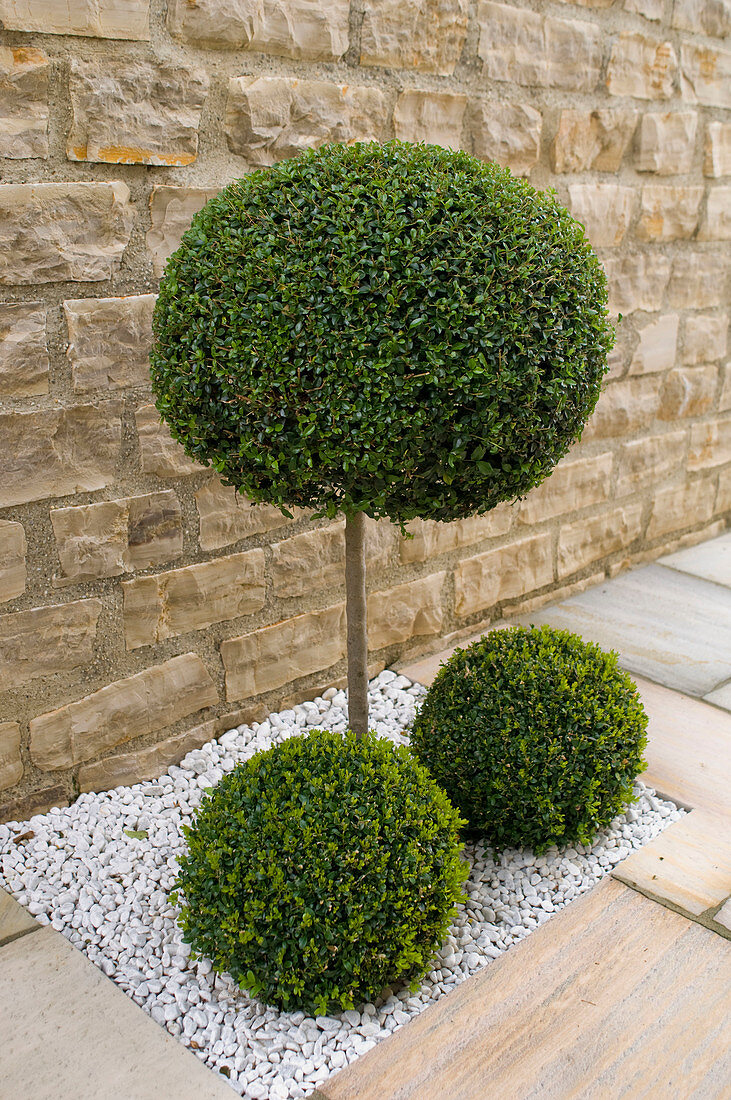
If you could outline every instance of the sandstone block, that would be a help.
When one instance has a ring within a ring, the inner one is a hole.
[[[671,276],[668,287],[668,302],[672,308],[708,309],[717,306],[726,306],[728,302],[728,277],[729,265],[728,258],[722,253],[694,251],[677,255],[673,260]]]
[[[484,64],[484,73],[490,79],[509,81],[519,84],[578,91],[593,91],[599,78],[601,63],[601,30],[595,24],[555,18],[524,9],[496,3],[491,0],[480,0],[478,7],[479,41],[478,53]]]
[[[247,158],[254,165],[268,165],[328,142],[350,142],[382,139],[385,131],[387,112],[385,95],[377,88],[343,85],[317,80],[300,80],[289,77],[241,77],[230,80],[224,127],[230,151]]]
[[[131,650],[249,614],[262,608],[265,600],[264,550],[256,549],[130,581],[123,582],[125,639],[127,650]]]
[[[9,821],[25,821],[37,814],[44,814],[54,807],[64,807],[69,805],[69,798],[62,784],[55,784],[34,790],[23,796],[0,805],[0,822]]]
[[[692,425],[688,463],[688,469],[692,471],[715,468],[731,462],[731,416],[723,414],[709,421]]]
[[[276,507],[264,504],[254,504],[232,487],[223,485],[218,478],[208,482],[194,494],[199,516],[199,544],[204,551],[216,550],[256,534],[267,532],[292,522]]]
[[[671,274],[671,261],[663,255],[648,253],[634,253],[618,258],[608,257],[603,264],[607,275],[609,287],[609,303],[610,313],[616,315],[620,312],[624,315],[639,310],[653,312],[661,309],[665,293]]]
[[[5,520],[0,520],[0,603],[14,599],[25,591],[26,583],[26,551],[27,547],[24,528],[21,523]]]
[[[163,478],[187,476],[205,470],[204,466],[188,458],[180,444],[172,438],[166,425],[161,420],[159,413],[154,405],[150,404],[138,408],[135,415],[140,451],[142,473],[153,474]]]
[[[105,757],[102,760],[82,765],[78,773],[79,791],[104,791],[123,785],[131,785],[141,781],[158,778],[172,765],[178,764],[189,752],[200,748],[216,736],[217,720],[211,720],[145,748],[133,752]]]
[[[674,486],[657,490],[654,495],[651,514],[646,534],[647,539],[654,539],[685,528],[699,526],[708,522],[713,515],[714,495],[714,488],[711,482],[695,480],[689,484]]]
[[[665,241],[690,238],[696,229],[703,192],[703,187],[690,186],[686,187],[655,184],[647,184],[642,189],[640,217],[636,231],[637,238],[644,241]]]
[[[561,2],[576,4],[580,6],[591,8],[604,8],[611,7],[615,0],[561,0]]]
[[[71,60],[70,92],[72,112],[72,122],[67,141],[67,157],[71,160],[122,164],[189,165],[197,158],[199,117],[209,88],[209,78],[202,69],[181,68],[138,61],[131,63],[106,59],[102,62]]]
[[[716,186],[709,191],[706,212],[701,222],[697,240],[724,241],[731,241],[731,186]]]
[[[645,18],[650,20],[659,21],[663,19],[664,12],[665,0],[624,0],[623,9],[627,11],[641,15]]]
[[[731,4],[726,0],[674,0],[672,11],[671,25],[675,28],[693,33],[724,38],[731,33]]]
[[[577,184],[569,185],[569,204],[572,215],[584,225],[591,244],[595,247],[611,247],[619,245],[623,239],[631,221],[636,195],[634,188],[622,186],[615,183],[601,184]]]
[[[447,572],[442,572],[399,585],[385,591],[373,592],[368,598],[368,638],[369,650],[376,651],[386,646],[406,641],[417,636],[426,636],[440,633],[443,621],[441,594]]]
[[[93,659],[97,625],[102,606],[99,599],[84,599],[61,605],[36,608],[0,616],[0,691],[15,689],[31,680],[75,669],[87,664]]]
[[[150,39],[149,20],[149,0],[127,0],[121,5],[118,0],[66,0],[61,4],[54,0],[0,0],[0,18],[6,30],[95,37],[146,41]]]
[[[140,496],[60,509],[51,509],[50,513],[61,567],[61,575],[54,579],[54,585],[59,587],[147,568],[179,556],[183,549],[182,515],[179,502],[174,492],[169,490]]]
[[[452,551],[461,547],[504,535],[510,528],[513,516],[513,507],[502,503],[488,513],[446,523],[435,521],[414,519],[406,526],[412,538],[400,537],[400,561],[404,563],[421,562]]]
[[[152,315],[156,298],[154,294],[110,298],[67,300],[63,304],[68,329],[69,345],[66,354],[72,365],[74,392],[81,393],[97,390],[113,390],[133,386],[149,386],[150,378],[149,358],[152,342]]]
[[[712,49],[696,42],[684,41],[681,46],[681,94],[687,102],[727,108],[731,107],[731,51],[724,49]]]
[[[553,568],[551,534],[547,532],[514,541],[506,546],[465,559],[455,567],[455,609],[457,616],[464,618],[476,612],[493,607],[499,602],[525,595],[553,582]]]
[[[609,94],[654,100],[671,98],[677,70],[677,58],[671,42],[631,32],[625,32],[618,35],[612,46],[607,73],[607,87]]]
[[[720,412],[731,411],[731,363],[728,363],[723,370],[723,379],[718,407]]]
[[[48,157],[48,121],[49,117],[48,82],[50,67],[49,58],[43,51],[27,47],[9,48],[0,46],[0,156],[12,159],[43,158]]]
[[[680,367],[669,372],[664,381],[658,412],[659,420],[672,421],[682,418],[701,416],[709,410],[713,404],[718,384],[718,368],[713,365],[694,367]]]
[[[727,350],[727,335],[729,315],[725,313],[718,315],[688,315],[685,324],[685,335],[682,356],[683,363],[693,365],[716,362],[724,358]]]
[[[546,480],[532,490],[520,505],[519,518],[521,523],[534,524],[565,513],[578,510],[604,500],[609,496],[613,457],[610,451],[592,457],[576,461],[561,461]]]
[[[0,184],[0,285],[17,285],[65,281],[100,281],[109,279],[118,267],[129,239],[134,212],[129,200],[129,188],[122,182],[76,182],[72,183]]]
[[[542,123],[542,114],[529,104],[498,103],[479,99],[470,103],[470,127],[474,155],[484,160],[492,161],[509,168],[516,175],[527,176],[539,160]]]
[[[13,412],[0,414],[0,450],[6,457],[0,487],[0,508],[35,500],[81,492],[91,492],[105,487],[114,477],[121,450],[121,431],[120,408],[115,401],[101,405],[81,405],[68,408],[53,408],[35,412]]]
[[[337,587],[344,584],[345,557],[344,520],[328,526],[308,531],[273,544],[270,572],[275,595],[282,597],[300,596],[324,586]],[[387,566],[395,534],[392,524],[367,519],[365,537],[366,562],[370,569]]]
[[[679,431],[650,436],[631,441],[622,447],[617,460],[618,473],[615,491],[618,498],[660,483],[684,464],[686,445],[686,431]]]
[[[714,514],[723,516],[727,516],[731,511],[731,468],[720,472]]]
[[[612,383],[603,391],[595,410],[586,427],[583,436],[584,440],[609,438],[636,434],[647,429],[657,413],[662,377],[658,375],[650,375]]]
[[[194,713],[217,704],[218,698],[215,686],[204,664],[195,653],[187,653],[108,685],[90,695],[30,720],[30,754],[35,765],[46,772],[66,768],[88,760],[120,744],[165,728]]]
[[[314,61],[334,61],[342,57],[348,47],[349,0],[328,0],[327,5],[315,0],[195,0],[169,0],[167,11],[167,26],[172,35],[196,47],[232,50],[246,49],[299,60]]]
[[[379,4],[366,5],[362,23],[360,65],[402,69],[416,69],[424,72],[445,75],[453,73],[462,51],[467,31],[469,11],[469,0],[379,0]]]
[[[691,171],[694,151],[698,117],[695,111],[674,111],[667,113],[648,113],[643,115],[639,128],[636,166],[639,171],[655,172],[660,175],[684,174]]]
[[[588,170],[615,172],[619,169],[622,159],[636,128],[639,112],[631,109],[599,109],[593,110],[565,109],[561,111],[558,129],[552,147],[553,171],[561,173],[590,171]]]
[[[18,783],[22,777],[24,769],[20,753],[20,725],[16,722],[9,721],[0,723],[0,790],[4,790]]]
[[[716,178],[731,174],[731,123],[724,123],[716,121],[710,121],[707,127],[704,151],[704,175]]]
[[[273,690],[309,674],[329,668],[342,659],[346,651],[345,603],[340,603],[331,607],[309,612],[236,638],[229,639],[221,643],[220,650],[226,674],[226,697],[228,701],[246,698]]]
[[[35,396],[48,393],[49,360],[46,339],[46,310],[41,303],[1,303],[0,308],[0,397],[18,397]]]
[[[466,95],[447,92],[433,92],[410,89],[400,93],[395,105],[393,119],[395,138],[401,141],[414,143],[421,142],[440,145],[446,148],[457,149],[461,148],[461,137],[467,99]]]
[[[626,548],[641,534],[642,504],[616,508],[608,513],[563,526],[559,534],[558,551],[558,578],[562,579],[609,555]]]
[[[675,365],[679,319],[679,314],[666,314],[640,329],[638,344],[630,364],[630,374],[646,374],[669,370]]]
[[[151,226],[146,236],[147,249],[151,257],[154,274],[158,278],[162,276],[166,260],[178,248],[184,232],[189,228],[193,216],[204,206],[207,201],[218,193],[218,188],[190,188],[174,186],[161,185],[153,187],[150,199]]]

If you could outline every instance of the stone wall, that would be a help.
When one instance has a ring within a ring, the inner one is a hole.
[[[410,541],[386,523],[369,530],[370,641],[374,666],[442,644],[499,617],[584,586],[665,549],[724,529],[731,512],[731,371],[727,359],[729,241],[731,237],[731,16],[729,0],[525,0],[377,0],[124,0],[0,0],[0,154],[3,158],[0,191],[0,691],[0,815],[7,817],[65,801],[81,791],[151,776],[224,727],[309,695],[344,675],[343,526],[248,505],[185,456],[160,423],[147,384],[150,320],[158,277],[193,213],[228,180],[328,140],[398,139],[443,143],[507,165],[541,188],[552,186],[586,227],[609,272],[612,310],[623,314],[604,395],[581,443],[529,498],[483,517],[445,525],[416,522]]]

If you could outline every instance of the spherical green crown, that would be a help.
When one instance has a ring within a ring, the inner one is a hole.
[[[234,182],[203,207],[167,265],[155,311],[152,385],[158,409],[187,453],[256,501],[314,508],[326,515],[359,510],[403,522],[416,516],[451,521],[524,494],[546,476],[579,434],[597,399],[613,334],[607,319],[607,279],[579,224],[556,201],[498,166],[434,146],[373,143],[325,147]]]

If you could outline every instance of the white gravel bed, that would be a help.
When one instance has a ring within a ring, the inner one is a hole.
[[[466,887],[469,897],[419,990],[394,990],[384,1000],[330,1017],[311,1018],[300,1012],[279,1012],[248,997],[226,976],[216,976],[207,960],[192,962],[175,921],[177,910],[168,899],[183,846],[181,825],[189,823],[203,793],[241,760],[308,727],[343,729],[347,726],[346,695],[331,688],[323,697],[271,716],[263,723],[233,729],[188,756],[158,780],[80,796],[72,806],[33,817],[29,822],[0,824],[0,882],[44,924],[52,924],[152,1016],[248,1100],[287,1100],[301,1097],[528,934],[578,895],[592,887],[632,850],[640,847],[685,812],[637,782],[638,800],[591,845],[552,849],[539,858],[527,850],[508,850],[497,860],[480,844],[465,847],[472,871]],[[379,734],[401,744],[424,688],[387,669],[370,684],[370,721]]]

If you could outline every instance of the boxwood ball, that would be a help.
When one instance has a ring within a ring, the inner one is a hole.
[[[606,277],[581,228],[551,194],[538,192],[503,168],[438,146],[392,144],[329,145],[234,182],[202,208],[167,265],[155,310],[152,385],[158,410],[188,454],[256,501],[315,508],[320,515],[359,510],[403,522],[418,516],[447,521],[484,511],[525,493],[544,478],[580,433],[597,400],[614,334],[608,321]]]

